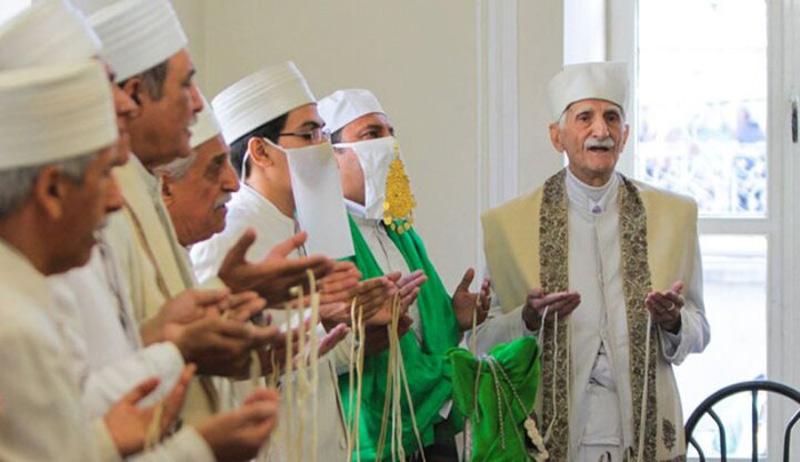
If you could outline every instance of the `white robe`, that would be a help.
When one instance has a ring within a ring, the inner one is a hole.
[[[133,319],[131,303],[124,281],[119,274],[113,250],[100,243],[93,249],[90,261],[86,266],[74,269],[62,275],[51,276],[48,281],[55,295],[53,310],[58,329],[64,341],[65,362],[70,368],[79,387],[84,408],[91,417],[101,417],[136,385],[151,377],[158,377],[162,380],[157,390],[140,403],[144,406],[148,406],[163,398],[173,387],[184,366],[183,358],[174,343],[164,342],[143,348],[137,325]],[[135,461],[198,462],[215,460],[212,450],[192,426],[184,426],[178,433],[166,439],[153,450],[130,458]]]
[[[138,329],[138,325],[133,317],[130,299],[123,281],[115,272],[113,250],[107,247],[101,256],[100,246],[105,244],[98,244],[92,252],[88,265],[48,278],[55,296],[55,313],[58,326],[67,342],[67,355],[81,390],[84,407],[91,416],[101,416],[134,385],[154,376],[161,378],[161,384],[146,403],[163,398],[175,383],[184,366],[184,360],[176,346],[168,341],[143,348]]]
[[[33,267],[27,258],[0,239],[0,292],[4,300],[0,304],[0,397],[0,459],[7,462],[64,460],[77,461],[120,460],[102,419],[97,419],[90,423],[80,404],[79,394],[71,372],[63,355],[64,347],[51,314],[53,302],[46,278]]]
[[[633,441],[632,399],[630,386],[627,320],[624,300],[617,196],[619,179],[616,175],[602,188],[593,188],[580,182],[568,171],[566,180],[568,197],[569,273],[570,290],[581,293],[581,305],[572,313],[571,358],[573,363],[570,418],[571,446],[577,449],[577,457],[582,459],[583,453],[599,446],[628,447]],[[686,281],[686,303],[681,312],[682,327],[677,335],[661,330],[661,350],[669,363],[679,365],[690,353],[701,352],[709,341],[710,332],[702,298],[702,272],[699,246],[697,246],[692,281]],[[524,335],[531,335],[521,320],[521,307],[504,314],[497,302],[486,321],[476,329],[479,354],[497,344],[511,341]],[[546,337],[553,334],[548,330]]]
[[[243,184],[240,190],[234,194],[229,204],[225,230],[210,239],[192,246],[190,254],[198,279],[202,282],[215,276],[228,250],[248,228],[255,228],[256,240],[245,256],[250,261],[259,261],[266,257],[271,248],[295,235],[295,221],[284,215],[270,202],[250,187]],[[349,360],[347,338],[319,361],[318,415],[319,433],[318,460],[343,461],[347,459],[345,433],[338,392],[337,369],[346,368]],[[281,429],[286,429],[285,412],[281,412],[277,437],[273,439],[273,447],[263,455],[265,460],[276,462],[286,460],[286,443]],[[307,459],[311,441],[311,424],[313,417],[310,402],[307,406],[307,422],[304,434],[304,454]],[[272,317],[274,324],[280,325],[286,322],[285,312],[281,310],[266,310]],[[285,397],[282,393],[282,410],[286,407]],[[320,327],[319,333],[324,334]]]

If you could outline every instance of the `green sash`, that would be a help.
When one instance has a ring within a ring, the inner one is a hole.
[[[403,256],[411,271],[422,270],[428,278],[426,283],[421,286],[417,302],[422,324],[423,344],[419,346],[412,332],[399,339],[417,422],[423,445],[428,446],[434,442],[434,425],[444,420],[439,414],[441,408],[452,396],[452,368],[444,354],[458,344],[459,331],[449,296],[427,255],[422,241],[412,228],[400,235],[385,227],[387,233]],[[384,352],[365,358],[362,391],[360,426],[360,453],[362,461],[375,460],[381,426],[386,387],[388,352]],[[362,273],[364,279],[383,276],[384,272],[377,263],[355,222],[349,217],[352,236],[356,254],[347,260],[353,261]],[[407,454],[415,453],[417,446],[406,397],[403,393],[401,400],[403,415],[403,445]],[[348,373],[340,376],[339,385],[343,400],[344,412],[348,422],[352,422],[353,417],[348,398],[350,393]],[[386,444],[381,458],[389,458],[391,448]],[[388,430],[390,435],[392,430],[390,421]]]

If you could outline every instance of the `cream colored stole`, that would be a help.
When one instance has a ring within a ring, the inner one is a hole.
[[[142,176],[143,168],[137,159],[132,158],[127,164],[114,170],[114,174],[125,199],[124,213],[128,226],[132,231],[135,249],[127,266],[137,318],[141,322],[155,315],[165,302],[193,285],[185,260],[176,248],[177,238],[159,196],[153,198]],[[180,417],[189,425],[202,420],[218,411],[220,398],[211,378],[206,376],[199,376],[191,382],[187,394],[186,403]]]
[[[695,251],[697,214],[696,204],[689,199],[654,189],[623,177],[620,187],[620,225],[624,278],[624,292],[631,349],[630,372],[633,407],[634,445],[638,444],[645,367],[648,371],[647,396],[644,418],[644,461],[672,461],[685,459],[680,402],[671,366],[663,359],[657,328],[651,328],[650,355],[646,353],[647,317],[643,297],[651,290],[666,290],[677,280],[691,281]],[[505,313],[524,304],[528,290],[541,287],[550,292],[568,290],[568,267],[567,200],[563,170],[547,181],[544,187],[487,212],[482,216],[485,252],[493,284]],[[553,461],[567,460],[569,452],[569,358],[567,340],[569,318],[559,320],[557,348],[552,347],[553,322],[545,323],[548,339],[542,347],[542,379],[537,409],[540,425],[544,432],[555,414],[555,421],[548,447]],[[555,410],[550,397],[555,384],[556,394]],[[553,354],[558,356],[558,370],[553,370]]]

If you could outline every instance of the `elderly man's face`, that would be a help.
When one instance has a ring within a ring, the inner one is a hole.
[[[570,171],[585,183],[594,186],[602,186],[609,180],[629,135],[629,126],[624,123],[622,111],[616,104],[604,100],[588,99],[575,102],[568,107],[564,116],[563,124],[555,123],[550,126],[551,141],[556,150],[567,153]]]
[[[379,113],[370,113],[356,119],[342,128],[341,143],[352,143],[382,138],[394,135],[394,129],[385,114]],[[355,153],[350,149],[337,149],[337,155],[344,196],[351,201],[364,205],[365,199],[365,180],[363,170]]]
[[[182,50],[168,60],[166,79],[164,83],[161,98],[153,99],[143,87],[142,81],[137,79],[139,88],[129,88],[137,82],[126,82],[126,90],[130,93],[135,92],[139,101],[141,115],[131,122],[130,127],[132,151],[141,159],[143,164],[149,168],[168,163],[178,157],[187,157],[191,154],[190,143],[191,131],[190,127],[194,122],[196,114],[202,110],[203,103],[193,79],[195,67],[187,50]]]
[[[229,158],[229,148],[221,136],[217,136],[198,146],[194,151],[196,156],[185,176],[179,181],[168,178],[164,178],[164,199],[175,227],[179,242],[185,246],[206,240],[224,229],[227,210],[225,205],[230,198],[231,194],[239,189],[239,183]]]
[[[112,168],[120,164],[120,160],[116,147],[112,146],[102,150],[91,160],[82,181],[78,182],[65,177],[60,180],[62,195],[61,211],[52,232],[57,233],[58,250],[61,254],[58,258],[57,272],[65,271],[73,267],[82,266],[88,262],[95,240],[94,233],[105,225],[108,214],[121,208],[123,204],[122,196],[111,172]]]

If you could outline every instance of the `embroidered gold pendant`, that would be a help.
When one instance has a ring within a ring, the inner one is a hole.
[[[404,165],[400,157],[399,148],[398,144],[395,144],[395,155],[390,165],[386,183],[383,220],[385,225],[401,234],[410,228],[413,223],[413,217],[412,213],[416,203],[414,196],[411,190],[410,181],[408,176],[405,171]]]

